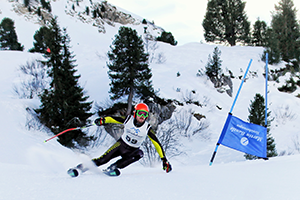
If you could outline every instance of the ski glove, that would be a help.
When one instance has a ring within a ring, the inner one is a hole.
[[[95,119],[94,123],[98,126],[100,126],[104,124],[105,123],[105,119],[103,118],[98,118],[96,119]]]
[[[163,159],[162,157],[163,170],[167,172],[165,173],[169,173],[172,169],[171,165],[165,157]]]

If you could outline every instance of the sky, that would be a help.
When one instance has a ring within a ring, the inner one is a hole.
[[[156,25],[160,26],[168,32],[171,32],[176,40],[178,41],[178,45],[180,45],[191,42],[197,42],[204,41],[202,22],[205,15],[207,4],[207,0],[197,0],[199,1],[191,0],[163,0],[165,1],[155,0],[150,1],[146,0],[109,0],[108,2],[138,15],[151,21],[154,21]],[[275,11],[275,4],[278,5],[279,0],[247,0],[245,10],[252,27],[258,17],[262,20],[266,21],[268,25],[270,25],[271,19],[271,11]],[[294,5],[296,9],[300,10],[300,1],[294,1]],[[300,20],[300,13],[298,10],[297,15],[297,19]]]
[[[241,82],[238,77],[243,75],[249,61],[254,59],[233,111],[234,115],[246,121],[248,114],[248,106],[256,93],[264,94],[265,80],[263,74],[265,64],[259,59],[263,49],[259,47],[248,47],[238,46],[232,47],[218,46],[221,51],[222,70],[227,73],[229,68],[233,74],[233,97],[217,91],[206,76],[197,76],[198,69],[204,69],[209,54],[211,54],[216,45],[195,43],[178,46],[157,42],[158,47],[154,53],[163,56],[165,61],[159,64],[157,57],[149,65],[152,71],[153,86],[161,98],[175,99],[182,103],[187,97],[200,102],[202,106],[191,104],[178,105],[171,119],[183,121],[188,113],[200,113],[206,116],[203,122],[208,123],[209,127],[200,133],[188,138],[179,135],[180,146],[175,146],[185,153],[171,158],[169,151],[165,153],[172,166],[172,172],[165,174],[159,161],[150,167],[137,162],[122,170],[120,177],[107,177],[100,172],[115,160],[85,173],[76,178],[69,177],[65,171],[81,162],[86,163],[92,158],[98,157],[115,142],[109,135],[99,138],[104,141],[94,148],[88,148],[84,153],[63,147],[54,139],[46,143],[43,142],[54,134],[36,129],[27,129],[28,122],[32,119],[27,112],[28,108],[38,108],[40,104],[39,99],[19,99],[14,92],[14,87],[21,87],[22,82],[31,79],[20,72],[18,67],[37,59],[42,59],[42,55],[37,53],[10,51],[0,51],[0,155],[0,200],[11,200],[51,200],[55,199],[72,200],[88,199],[123,200],[180,200],[184,199],[215,200],[251,200],[255,199],[266,200],[299,200],[299,180],[300,150],[299,125],[300,100],[294,96],[300,93],[299,89],[290,94],[279,92],[277,88],[289,77],[289,73],[278,82],[270,81],[268,99],[271,114],[274,119],[271,124],[271,134],[275,139],[277,152],[282,155],[266,161],[262,160],[246,161],[243,153],[220,146],[212,166],[208,165],[225,120]],[[107,102],[109,88],[106,65],[107,61],[102,53],[110,44],[110,40],[119,28],[114,26],[115,31],[108,31],[104,34],[99,34],[97,29],[90,24],[86,24],[67,15],[64,10],[66,1],[61,0],[53,3],[53,13],[59,17],[60,27],[68,26],[67,30],[73,42],[72,51],[74,51],[78,72],[81,76],[79,80],[90,100],[102,104]],[[14,20],[19,37],[19,42],[28,48],[32,47],[32,37],[37,28],[31,21],[11,11],[11,4],[1,4],[0,17],[8,16]],[[198,128],[199,122],[193,117],[188,133]],[[96,135],[98,128],[93,126],[85,130],[87,134]],[[284,66],[283,62],[276,66],[268,66],[273,70]],[[164,123],[160,127],[169,128],[168,123]],[[98,116],[93,115],[91,121]],[[89,37],[82,36],[87,33]]]

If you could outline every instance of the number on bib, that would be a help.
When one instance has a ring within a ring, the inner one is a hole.
[[[135,139],[131,139],[127,134],[126,139],[127,141],[133,144],[136,144],[137,142],[137,140]]]

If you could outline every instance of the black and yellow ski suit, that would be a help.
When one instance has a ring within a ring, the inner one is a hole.
[[[100,124],[102,125],[114,123],[119,124],[124,124],[124,132],[120,139],[115,143],[101,156],[92,160],[95,164],[95,165],[99,166],[104,164],[108,162],[112,159],[116,157],[121,156],[122,158],[116,161],[114,164],[116,167],[121,169],[129,165],[143,157],[144,153],[140,148],[141,143],[144,141],[146,136],[148,136],[152,142],[156,149],[160,157],[163,161],[166,160],[165,154],[163,148],[158,140],[154,131],[151,127],[149,123],[145,121],[143,124],[137,125],[138,124],[136,120],[133,116],[130,115],[126,117],[115,117],[109,116],[102,118],[97,118],[102,121]]]

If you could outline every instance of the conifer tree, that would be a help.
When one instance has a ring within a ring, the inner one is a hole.
[[[51,12],[51,5],[50,1],[48,2],[47,2],[44,0],[40,0],[41,4],[43,8],[49,10],[47,11]]]
[[[262,20],[258,19],[257,20],[253,26],[252,37],[252,41],[251,43],[255,46],[265,46],[266,44],[267,25],[265,21],[260,21]]]
[[[12,19],[8,18],[5,18],[1,21],[0,26],[0,49],[3,50],[17,50],[22,51],[24,50],[24,46],[19,43],[18,40],[14,25],[14,21]]]
[[[208,42],[213,42],[217,41],[222,42],[228,42],[231,46],[235,46],[237,42],[250,43],[250,22],[246,21],[248,20],[244,10],[246,4],[240,0],[209,0],[207,4],[206,14],[202,24],[205,33],[204,34],[205,40]]]
[[[271,28],[267,28],[266,37],[266,42],[263,55],[262,56],[262,60],[265,61],[266,61],[266,53],[268,53],[268,63],[271,64],[275,64],[279,63],[281,59],[281,55],[279,47],[279,41],[276,36],[274,32]]]
[[[157,37],[156,40],[159,41],[160,41],[171,44],[171,45],[176,46],[177,44],[177,40],[176,42],[171,32],[167,32],[163,31],[161,34],[161,36]]]
[[[218,47],[215,47],[214,49],[213,56],[209,55],[208,62],[205,68],[206,68],[206,72],[205,72],[208,77],[213,78],[217,78],[220,74],[222,72],[221,67],[222,60],[220,58],[221,52]]]
[[[278,5],[275,5],[275,11],[272,16],[271,26],[276,38],[279,42],[279,48],[282,60],[289,62],[296,58],[299,63],[300,39],[300,29],[299,24],[296,18],[296,8],[294,8],[294,4],[292,0],[281,0]]]
[[[28,7],[30,3],[30,0],[23,0],[25,8],[26,7]]]
[[[70,38],[64,29],[63,34],[57,23],[56,17],[51,21],[50,32],[51,38],[46,38],[47,43],[51,51],[49,54],[44,54],[45,58],[47,59],[46,64],[49,68],[49,75],[53,81],[50,84],[50,88],[45,90],[41,96],[42,105],[36,111],[39,115],[40,121],[48,127],[55,134],[56,134],[68,128],[82,126],[88,122],[88,118],[93,114],[88,111],[91,109],[91,102],[86,102],[89,96],[84,96],[83,89],[78,84],[79,75],[75,75],[76,71],[74,68],[76,67],[74,57],[70,51]],[[60,136],[58,140],[62,145],[69,147],[84,146],[88,145],[88,142],[94,138],[88,136],[80,130],[75,130],[77,131],[68,132]]]
[[[261,126],[265,126],[265,101],[263,96],[257,93],[255,96],[254,101],[251,101],[250,108],[248,108],[249,113],[248,120],[251,123],[256,124]],[[270,133],[270,128],[269,128],[271,124],[271,120],[268,119],[267,122],[267,157],[272,157],[277,156],[277,153],[275,147],[275,142],[273,138]],[[257,159],[257,157],[252,155],[246,154],[245,153],[245,158],[250,160],[255,159]],[[270,111],[268,112],[267,113],[267,117],[269,117],[271,113]]]
[[[39,30],[35,32],[34,39],[35,40],[33,44],[35,46],[28,51],[33,52],[35,52],[44,53],[42,54],[47,53],[47,49],[49,45],[50,44],[46,44],[47,38],[48,37],[49,39],[51,32],[46,26],[42,26]]]
[[[108,74],[111,81],[110,86],[111,99],[115,100],[120,98],[128,94],[128,105],[127,114],[130,114],[132,107],[132,102],[134,97],[139,97],[143,99],[147,99],[155,95],[151,80],[152,74],[148,64],[148,54],[144,52],[143,40],[142,40],[141,36],[138,36],[136,30],[126,27],[120,27],[118,33],[115,38],[111,47],[111,51],[108,52],[110,62],[108,65],[109,70]]]

